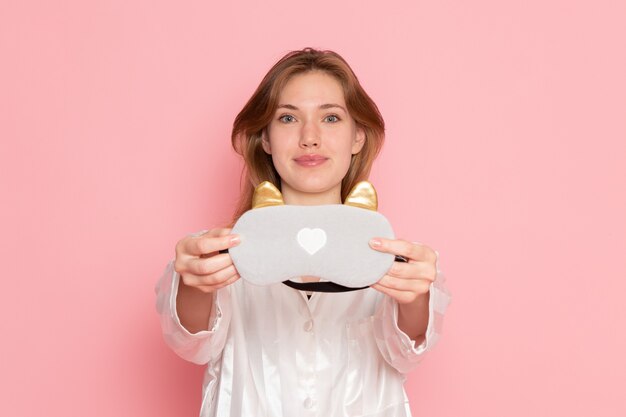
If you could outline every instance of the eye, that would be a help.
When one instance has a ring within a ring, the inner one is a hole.
[[[284,122],[286,121],[283,119],[288,118],[294,119],[295,118],[291,115],[289,115],[287,114],[282,116],[277,119],[286,123],[287,123],[291,122],[289,121]]]
[[[326,119],[330,118],[334,118],[336,120],[331,120],[332,123],[335,123],[339,121],[341,119],[336,115],[330,115],[326,117]]]

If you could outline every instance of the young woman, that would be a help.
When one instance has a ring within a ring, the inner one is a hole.
[[[424,244],[397,239],[374,238],[370,243],[373,249],[406,257],[408,262],[395,262],[384,277],[368,289],[339,293],[306,293],[281,284],[258,286],[241,280],[229,254],[218,251],[238,245],[237,236],[229,233],[236,220],[251,207],[252,194],[256,185],[268,179],[281,191],[285,204],[304,205],[341,204],[356,182],[366,179],[384,140],[384,121],[375,104],[363,89],[348,64],[337,53],[306,48],[286,55],[272,67],[234,122],[231,144],[245,160],[245,184],[238,208],[229,227],[202,231],[186,236],[176,244],[176,258],[170,261],[157,285],[157,306],[166,343],[181,357],[194,363],[207,365],[200,416],[371,416],[411,416],[403,384],[405,376],[437,341],[450,294],[443,284],[444,279],[437,267],[438,253]],[[316,281],[320,278],[304,276],[302,282]]]

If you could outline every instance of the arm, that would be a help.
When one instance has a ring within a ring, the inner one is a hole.
[[[230,321],[231,312],[229,287],[224,288],[209,294],[212,298],[210,311],[204,305],[202,313],[197,313],[190,312],[194,305],[201,304],[202,299],[195,294],[191,295],[185,294],[178,297],[178,288],[187,287],[180,283],[180,275],[174,270],[174,259],[167,264],[167,265],[155,288],[157,296],[156,309],[159,314],[163,336],[167,345],[178,355],[187,360],[197,364],[204,364],[217,359],[223,350]],[[181,318],[178,312],[178,305],[182,306],[183,315],[185,326],[181,323]]]
[[[419,345],[421,343],[425,340],[425,335],[427,330],[429,315],[429,311],[430,289],[427,293],[421,294],[411,303],[398,305],[398,327],[412,339]]]
[[[375,313],[373,322],[376,339],[381,354],[388,363],[402,373],[408,373],[420,362],[425,352],[432,349],[439,339],[442,329],[444,315],[452,296],[445,286],[445,276],[438,271],[435,281],[430,284],[428,295],[427,311],[422,304],[418,307],[420,317],[412,316],[416,311],[405,310],[402,314],[399,303],[390,296],[383,296]],[[413,339],[399,326],[404,325],[405,329],[422,326],[426,322],[426,328],[422,335]]]
[[[176,301],[176,312],[180,320],[181,325],[191,333],[197,333],[202,330],[208,329],[209,323],[209,318],[212,312],[214,293],[206,293],[196,288],[185,285],[181,279],[179,279]]]

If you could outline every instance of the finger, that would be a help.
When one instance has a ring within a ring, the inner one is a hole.
[[[220,284],[226,281],[232,277],[232,276],[237,275],[237,272],[233,265],[227,267],[208,275],[198,275],[188,272],[181,274],[184,283],[189,286],[193,286],[197,287],[204,286],[212,286]]]
[[[227,286],[230,285],[239,279],[240,279],[240,275],[238,274],[236,274],[230,278],[222,283],[218,284],[214,286],[215,289],[219,289]]]
[[[229,233],[231,229],[227,228],[214,228],[201,235],[200,237],[216,237],[223,236],[229,234]]]
[[[222,283],[214,285],[200,286],[196,287],[199,289],[204,292],[213,292],[219,289],[227,286],[230,285],[239,279],[241,277],[237,274]]]
[[[230,240],[238,236],[223,232],[220,232],[218,236],[209,236],[205,235],[189,239],[185,244],[186,253],[195,256],[200,256],[206,254],[210,254],[214,252],[234,246],[239,243]]]
[[[405,279],[426,279],[434,282],[436,275],[436,268],[432,263],[426,262],[414,262],[410,263],[400,262],[394,262],[386,274],[395,277]]]
[[[406,279],[398,278],[387,275],[385,275],[375,284],[377,284],[383,287],[400,291],[407,291],[419,293],[428,292],[431,281],[424,279]]]
[[[208,236],[212,237],[219,236],[224,230],[228,230],[230,229],[222,228],[216,228],[208,230],[207,229],[191,233],[186,236],[187,237],[197,237]]]
[[[229,267],[219,271],[215,274],[209,275],[197,275],[190,273],[185,273],[181,274],[181,278],[185,284],[185,285],[198,288],[205,287],[212,287],[220,284],[227,281],[237,274],[235,270]]]
[[[417,294],[409,291],[402,291],[386,287],[379,284],[373,284],[371,287],[378,291],[387,295],[391,297],[401,304],[405,304],[413,302],[417,298]]]
[[[377,246],[372,244],[370,240],[370,246],[375,249],[380,251],[403,256],[409,259],[409,263],[412,261],[418,261],[435,262],[437,258],[436,252],[426,245],[417,243],[410,242],[400,239],[389,239],[378,237],[374,238],[380,241],[381,245]]]
[[[233,265],[232,259],[229,254],[220,254],[205,258],[190,258],[187,262],[187,271],[195,275],[210,275],[231,265]]]

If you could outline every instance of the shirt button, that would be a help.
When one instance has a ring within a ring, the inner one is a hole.
[[[304,331],[309,332],[312,330],[313,326],[313,321],[311,320],[309,320],[305,322],[303,326]]]
[[[303,404],[304,408],[309,409],[313,407],[314,405],[314,400],[308,397],[304,400]]]

